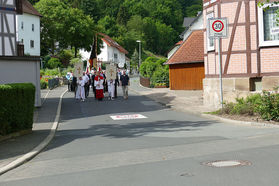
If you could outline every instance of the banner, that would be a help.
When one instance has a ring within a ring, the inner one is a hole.
[[[83,76],[83,62],[79,62],[75,64],[74,71],[74,76],[78,78]]]

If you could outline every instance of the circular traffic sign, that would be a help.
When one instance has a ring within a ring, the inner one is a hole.
[[[217,20],[213,22],[212,27],[212,28],[215,32],[219,32],[223,31],[224,27],[224,25],[222,21],[218,20]]]

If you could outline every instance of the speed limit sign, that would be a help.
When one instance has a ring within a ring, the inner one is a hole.
[[[209,19],[208,20],[208,37],[211,38],[223,38],[227,37],[228,29],[227,22],[227,18],[211,18]]]

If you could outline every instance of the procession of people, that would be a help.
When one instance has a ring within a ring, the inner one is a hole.
[[[78,78],[74,76],[72,72],[67,73],[66,78],[67,78],[69,83],[68,82],[69,91],[74,91],[75,93],[75,99],[84,102],[88,97],[90,93],[90,88],[92,88],[92,93],[94,94],[94,98],[99,101],[103,101],[105,97],[105,93],[107,92],[107,100],[115,100],[117,97],[117,87],[122,86],[123,93],[123,97],[125,100],[128,99],[128,95],[129,77],[127,74],[126,70],[119,71],[121,70],[117,69],[119,70],[115,72],[115,77],[110,76],[112,75],[111,73],[108,80],[105,74],[105,71],[103,71],[99,68],[97,72],[97,70],[93,70],[90,72],[83,72],[83,75],[79,77]]]

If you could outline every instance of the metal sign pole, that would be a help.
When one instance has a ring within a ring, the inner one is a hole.
[[[222,70],[221,57],[222,59],[221,52],[221,40],[219,36],[218,39],[218,49],[219,53],[218,51],[219,59],[219,71],[220,75],[219,73],[220,83],[220,92],[221,104],[223,110],[223,90],[222,75]]]

